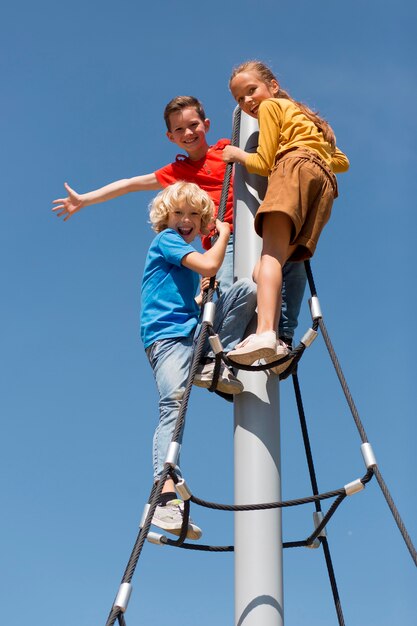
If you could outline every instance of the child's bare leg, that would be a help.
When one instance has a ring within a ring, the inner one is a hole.
[[[175,485],[172,479],[170,478],[168,478],[165,483],[162,489],[162,492],[160,493],[175,492]]]
[[[280,213],[273,213],[264,215],[263,230],[263,245],[261,258],[254,269],[253,277],[257,284],[258,324],[256,334],[250,335],[227,354],[235,363],[251,364],[258,359],[270,359],[277,356],[285,356],[288,351],[287,347],[283,350],[276,337],[276,332],[281,309],[282,267],[295,247],[289,245],[292,227],[292,222],[286,214]]]
[[[260,262],[257,268],[257,278],[258,290],[257,294],[258,310],[258,319],[257,334],[269,331],[275,331],[278,325],[281,306],[282,267],[295,247],[289,244],[291,236],[292,221],[285,213],[270,213],[264,215],[263,224],[263,247]]]

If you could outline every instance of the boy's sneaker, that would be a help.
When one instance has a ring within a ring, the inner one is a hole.
[[[184,514],[184,504],[182,500],[178,499],[173,499],[164,506],[160,505],[157,506],[152,520],[152,524],[175,535],[179,536],[181,532],[183,516]],[[186,538],[196,540],[201,539],[202,533],[200,528],[194,524],[190,517],[189,520]]]
[[[229,368],[222,362],[221,364],[216,391],[219,391],[223,393],[235,395],[241,393],[243,390],[243,384],[237,379]],[[215,361],[209,361],[209,362],[199,367],[193,381],[195,385],[200,387],[209,388],[212,383],[215,365]]]
[[[275,331],[267,331],[263,333],[250,335],[241,342],[232,350],[226,355],[237,363],[248,365],[252,365],[256,361],[263,358],[275,357],[277,341]]]

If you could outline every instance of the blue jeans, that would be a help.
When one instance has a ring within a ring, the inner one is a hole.
[[[283,268],[283,277],[282,296],[281,315],[279,325],[279,336],[288,340],[293,339],[295,330],[298,324],[298,318],[304,294],[307,278],[303,262],[286,262]]]
[[[290,340],[293,339],[295,330],[298,324],[298,318],[304,294],[306,283],[306,274],[303,262],[287,262],[283,268],[282,306],[278,332],[280,337]],[[219,290],[220,294],[224,293],[233,283],[234,278],[233,263],[233,233],[228,243],[224,260],[222,265],[217,274],[216,278],[219,284]]]
[[[231,234],[227,245],[224,259],[222,264],[216,275],[216,279],[218,283],[218,287],[220,295],[224,293],[233,285],[234,279],[233,254],[234,243],[233,242],[233,234]]]
[[[159,395],[159,422],[153,438],[153,456],[154,478],[158,479],[163,470],[169,445],[171,441],[182,400],[191,363],[194,345],[194,338],[190,336],[157,340],[145,350],[153,371]],[[256,286],[250,279],[243,279],[236,282],[216,303],[216,312],[213,328],[218,333],[225,352],[231,350],[241,339],[254,313],[256,306]],[[176,468],[177,475],[181,475],[179,468]],[[182,442],[182,432],[178,441]]]

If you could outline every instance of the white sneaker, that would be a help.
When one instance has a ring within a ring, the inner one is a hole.
[[[215,389],[223,393],[235,395],[241,393],[244,388],[242,383],[237,379],[229,368],[222,362],[220,368],[218,383]],[[200,387],[208,388],[211,386],[214,372],[215,362],[211,361],[199,367],[199,368],[194,378],[193,384]]]
[[[232,350],[226,355],[237,363],[249,365],[260,359],[265,358],[274,357],[276,353],[276,348],[277,340],[275,331],[267,331],[263,333],[250,335],[241,342]]]
[[[276,360],[281,359],[288,355],[290,353],[290,349],[286,343],[279,339],[278,338],[276,346],[276,353],[273,358],[265,359],[265,362],[271,362]],[[287,369],[294,359],[291,358],[284,362],[278,364],[269,370],[277,375],[278,375]]]
[[[184,504],[182,500],[178,499],[170,500],[165,506],[157,505],[152,521],[152,524],[175,535],[179,536],[181,532],[184,510]],[[195,540],[200,539],[202,535],[202,530],[189,518],[187,534],[186,538]]]

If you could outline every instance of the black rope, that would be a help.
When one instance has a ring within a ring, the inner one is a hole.
[[[184,543],[180,548],[193,551],[216,552],[234,552],[234,545],[224,546],[212,546],[201,544],[192,544]],[[285,549],[289,548],[302,547],[312,547],[307,544],[307,540],[299,540],[301,541],[284,542],[281,546]],[[162,537],[161,542],[165,545],[176,547],[175,542],[170,539],[166,537]]]
[[[151,525],[153,516],[165,483],[172,470],[171,466],[167,463],[164,468],[157,486],[153,486],[150,495],[150,506],[143,527],[139,531],[137,538],[122,579],[122,583],[130,583],[134,573],[145,541]],[[183,428],[190,395],[194,378],[203,355],[208,332],[208,322],[203,322],[193,353],[192,360],[172,438],[171,443],[178,443]],[[223,219],[225,210],[232,171],[232,163],[230,167],[226,167],[226,172],[222,187],[222,191],[218,214],[218,219]],[[188,530],[189,508],[189,502],[185,501],[184,506],[184,516],[180,536],[176,543],[178,546],[182,545]],[[113,606],[105,626],[114,626],[116,619],[123,619],[120,607]],[[215,277],[211,277],[208,293],[203,295],[203,303],[212,301],[214,291]],[[232,141],[236,146],[239,130],[240,114],[235,114]]]
[[[191,494],[190,500],[194,503],[203,507],[223,511],[244,511],[267,510],[277,508],[286,508],[315,502],[340,496],[346,495],[345,489],[344,487],[336,490],[292,500],[276,502],[253,504],[232,505],[226,504],[222,504],[203,500]],[[362,484],[368,481],[368,474],[361,479]]]
[[[233,163],[227,163],[226,168],[222,189],[218,212],[217,219],[224,222],[224,217],[227,203],[227,199],[230,185],[233,168]],[[239,140],[240,123],[241,115],[241,109],[236,109],[234,115],[232,132],[231,143],[232,146],[238,146]]]
[[[238,363],[228,356],[223,353],[221,353],[222,358],[227,366],[247,371],[262,371],[271,369],[271,368],[284,363],[292,359],[294,360],[293,367],[297,365],[307,346],[300,341],[297,347],[294,348],[285,356],[266,363],[255,365],[249,365]],[[319,320],[314,320],[312,324],[312,330],[317,331],[319,324]],[[280,375],[280,379],[282,379],[282,375]],[[288,376],[287,372],[285,378]]]
[[[391,511],[396,523],[407,546],[411,556],[416,566],[417,564],[417,553],[415,548],[405,526],[399,513],[388,489],[377,465],[373,469],[374,473],[382,492]]]
[[[329,336],[324,322],[321,317],[319,320],[319,326],[331,359],[343,391],[360,436],[363,443],[368,443],[368,439],[363,425],[348,386],[338,359]],[[399,530],[414,562],[417,566],[417,552],[408,533],[404,523],[394,502],[386,484],[378,467],[373,465],[373,471],[383,494],[390,509]],[[315,288],[314,282],[309,262],[305,262],[308,280],[311,287]]]
[[[298,409],[300,423],[310,478],[313,493],[316,494],[319,492],[315,470],[306,420],[299,382],[298,376],[295,372],[292,377],[297,407]],[[326,564],[336,612],[338,618],[339,626],[344,626],[345,623],[338,589],[328,541],[326,536],[319,538],[323,547],[323,552]],[[321,512],[321,506],[319,500],[315,504],[317,512]],[[312,285],[315,291],[314,283],[310,284],[310,289]],[[310,290],[314,296],[313,289]]]
[[[213,376],[210,387],[207,389],[211,392],[217,391],[216,390],[218,384],[221,369],[222,361],[220,355],[216,355],[215,360],[214,368],[213,372]]]
[[[367,443],[368,439],[366,433],[355,404],[349,389],[341,367],[327,331],[326,327],[322,318],[319,321],[319,326],[328,351],[343,390],[345,396],[353,417],[360,436],[363,443]]]

